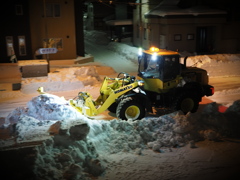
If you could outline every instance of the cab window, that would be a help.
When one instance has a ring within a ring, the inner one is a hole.
[[[176,76],[180,74],[180,67],[179,60],[179,56],[164,56],[164,60],[163,75],[163,80],[166,81],[171,80],[176,78]]]

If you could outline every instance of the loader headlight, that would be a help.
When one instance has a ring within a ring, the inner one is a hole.
[[[144,86],[144,81],[140,81],[142,80],[138,81],[138,85],[140,86]]]
[[[138,55],[141,56],[142,56],[142,48],[139,48],[138,51]]]
[[[155,51],[152,55],[151,59],[152,57],[152,61],[153,59],[155,61],[157,58],[157,53]]]

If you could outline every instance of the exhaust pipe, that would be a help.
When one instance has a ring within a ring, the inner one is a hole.
[[[187,55],[184,59],[184,68],[188,67],[186,65],[186,62],[188,57]]]

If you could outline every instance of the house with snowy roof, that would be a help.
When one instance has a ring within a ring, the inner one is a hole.
[[[50,60],[55,59],[59,60],[70,59],[74,59],[78,56],[84,56],[84,49],[82,13],[83,5],[82,1],[76,0],[58,0],[54,1],[50,0],[8,0],[0,7],[1,21],[0,46],[2,50],[0,53],[0,63],[6,63],[10,62],[10,59],[14,54],[17,58],[17,60],[30,60],[36,58],[39,48],[57,48],[57,53],[47,55]],[[45,54],[43,58],[47,58]]]
[[[239,44],[239,39],[235,38],[231,41],[226,32],[230,31],[227,21],[227,11],[224,10],[211,8],[200,4],[181,4],[182,0],[163,0],[160,4],[156,5],[148,1],[142,0],[134,11],[134,35],[133,42],[135,46],[140,46],[146,49],[152,46],[160,47],[159,48],[182,51],[195,52],[199,54],[221,52],[236,52],[237,41]],[[226,47],[226,43],[228,43],[228,47]],[[234,32],[238,34],[240,33]]]

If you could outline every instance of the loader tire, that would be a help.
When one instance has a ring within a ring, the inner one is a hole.
[[[116,113],[117,105],[119,105],[115,102],[109,106],[108,110],[113,113]]]
[[[139,119],[139,120],[145,117],[145,110],[144,106],[132,98],[130,97],[124,98],[126,99],[121,100],[117,107],[116,114],[116,115],[119,119],[126,120],[135,120]]]
[[[176,100],[173,104],[173,110],[177,111],[180,110],[185,114],[187,114],[189,112],[193,113],[197,111],[199,105],[199,101],[198,103],[196,96],[195,98],[194,94],[190,93],[183,93],[179,95]]]

